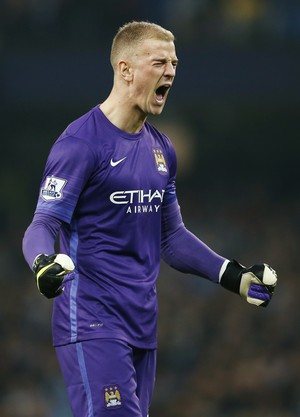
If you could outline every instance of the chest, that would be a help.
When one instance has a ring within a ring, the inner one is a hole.
[[[143,195],[147,194],[151,195],[157,191],[161,194],[166,187],[169,179],[169,174],[168,157],[160,144],[155,142],[121,140],[114,143],[114,146],[108,147],[102,155],[102,159],[97,176],[102,189],[110,193],[123,192],[132,199],[137,198],[141,199]]]

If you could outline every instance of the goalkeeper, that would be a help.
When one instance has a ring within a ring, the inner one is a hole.
[[[154,387],[157,349],[157,322],[158,310],[156,286],[161,258],[177,270],[203,277],[239,295],[251,304],[266,307],[271,300],[277,280],[275,271],[263,262],[247,268],[216,253],[185,228],[176,195],[176,155],[170,139],[147,121],[147,116],[161,114],[174,79],[178,60],[176,54],[173,34],[160,26],[147,22],[131,22],[119,29],[113,41],[111,52],[111,62],[114,73],[114,83],[108,98],[69,125],[54,144],[47,159],[34,218],[25,233],[23,244],[24,255],[35,276],[38,289],[47,298],[54,299],[52,327],[54,344],[74,417],[111,417],[113,411],[114,417],[147,417]],[[59,248],[55,250],[55,242],[59,235]]]

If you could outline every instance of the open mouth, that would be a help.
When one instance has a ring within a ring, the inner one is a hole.
[[[171,86],[169,85],[163,85],[159,87],[158,87],[155,93],[156,95],[156,100],[159,102],[163,102],[166,95]]]

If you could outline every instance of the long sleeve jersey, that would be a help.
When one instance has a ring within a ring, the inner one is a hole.
[[[25,233],[23,244],[24,255],[31,267],[34,257],[41,253],[54,252],[55,234],[59,234],[59,252],[68,254],[76,266],[66,282],[64,292],[53,301],[53,338],[55,346],[93,338],[118,338],[140,348],[157,348],[157,317],[158,311],[156,286],[161,256],[173,267],[184,272],[193,273],[218,282],[221,268],[226,260],[209,248],[184,227],[176,195],[176,155],[172,144],[168,137],[146,122],[139,133],[129,134],[115,127],[96,106],[83,116],[71,123],[54,144],[49,154],[43,176],[37,205],[33,221]]]

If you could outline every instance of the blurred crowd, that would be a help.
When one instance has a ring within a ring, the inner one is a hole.
[[[260,42],[273,40],[277,41],[300,41],[300,6],[298,0],[151,0],[116,0],[100,2],[96,0],[63,0],[2,0],[0,7],[0,46],[5,47],[24,47],[26,40],[30,40],[32,45],[43,44],[48,47],[59,38],[61,46],[66,46],[70,41],[86,45],[90,41],[105,42],[110,39],[116,28],[112,23],[116,22],[116,26],[132,19],[144,19],[157,21],[175,30],[178,37],[187,42],[194,40],[200,42],[229,41],[235,43],[250,41]]]
[[[207,97],[210,91],[189,91],[180,79],[180,66],[178,72],[178,93],[171,94],[163,116],[154,122],[171,136],[177,149],[179,169],[178,194],[186,226],[219,253],[247,265],[258,262],[267,262],[278,271],[279,283],[273,301],[267,309],[252,307],[237,296],[203,279],[184,275],[162,264],[158,285],[160,309],[158,370],[151,417],[300,417],[300,337],[297,330],[300,317],[298,305],[300,236],[299,231],[300,195],[298,191],[299,166],[299,83],[294,85],[292,73],[300,62],[295,57],[300,45],[300,3],[294,0],[113,0],[106,2],[92,0],[3,0],[0,4],[0,55],[6,65],[0,67],[0,87],[6,87],[5,96],[9,103],[1,102],[0,127],[3,135],[0,171],[2,194],[0,209],[0,330],[2,337],[0,348],[0,417],[71,417],[51,340],[51,302],[38,294],[33,277],[21,254],[21,239],[34,211],[42,169],[51,143],[70,121],[93,105],[94,97],[78,103],[58,100],[45,104],[43,89],[33,91],[31,81],[24,83],[22,101],[19,94],[19,79],[26,69],[22,67],[27,52],[36,57],[36,65],[44,51],[61,50],[62,56],[79,48],[97,54],[109,45],[113,35],[120,24],[133,19],[155,20],[173,30],[183,51],[193,60],[193,54],[201,53],[201,45],[214,50],[225,43],[232,46],[231,58],[235,57],[235,47],[250,54],[265,44],[266,51],[273,51],[280,47],[285,51],[284,74],[274,67],[266,76],[278,75],[279,85],[275,82],[256,95],[233,95]],[[229,82],[230,70],[223,79],[222,68],[216,68],[211,75],[211,85],[215,79],[220,87]],[[12,54],[19,59],[8,65]],[[256,72],[252,80],[253,86],[260,73]],[[85,80],[78,81],[85,90]],[[75,96],[80,86],[74,85]],[[18,86],[10,95],[9,89]]]

